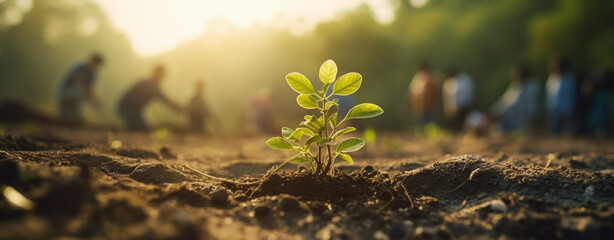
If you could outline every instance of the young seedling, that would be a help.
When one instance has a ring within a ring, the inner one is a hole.
[[[350,126],[340,129],[341,124],[350,119],[361,119],[374,117],[383,113],[383,108],[371,103],[362,103],[354,107],[338,122],[338,99],[333,97],[337,95],[343,96],[352,94],[358,90],[362,82],[362,77],[359,73],[353,72],[348,73],[336,79],[338,70],[334,60],[327,60],[320,66],[319,77],[323,84],[322,89],[316,91],[308,78],[300,73],[294,72],[287,75],[286,79],[291,88],[298,93],[297,102],[300,107],[307,109],[313,109],[319,111],[318,115],[306,115],[297,128],[293,129],[286,127],[281,128],[281,137],[275,137],[265,141],[269,147],[279,150],[292,150],[298,153],[280,165],[288,163],[309,164],[314,174],[323,175],[331,173],[334,168],[335,159],[340,158],[352,164],[352,158],[347,153],[356,151],[362,148],[366,143],[363,139],[352,137],[343,140],[339,138],[357,129]],[[332,93],[327,93],[332,84]]]

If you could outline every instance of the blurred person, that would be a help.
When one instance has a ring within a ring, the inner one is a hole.
[[[162,65],[158,65],[154,69],[151,75],[145,79],[137,82],[126,92],[120,101],[119,106],[119,114],[129,130],[138,130],[140,131],[149,130],[149,126],[144,119],[142,115],[142,112],[144,108],[151,100],[156,99],[160,100],[170,107],[181,112],[187,111],[187,109],[167,98],[162,92],[160,88],[161,83],[165,74],[165,69]]]
[[[198,79],[195,83],[195,89],[194,96],[191,98],[189,106],[189,111],[190,125],[191,129],[200,133],[205,133],[205,119],[210,117],[208,109],[203,97],[204,88],[204,84],[203,80]]]
[[[425,59],[419,63],[418,69],[419,69],[412,79],[408,91],[408,100],[410,101],[412,113],[419,125],[420,130],[422,131],[426,125],[433,123],[435,119],[435,115],[440,99],[440,80],[431,69],[430,65]]]
[[[582,135],[587,134],[588,121],[589,115],[592,109],[593,100],[594,96],[593,92],[594,84],[593,74],[588,74],[584,72],[577,73],[577,81],[576,96],[575,109],[574,113],[572,117],[573,125],[573,131],[574,135]]]
[[[275,118],[273,113],[272,98],[272,94],[269,88],[264,87],[259,89],[255,96],[252,100],[252,108],[254,111],[254,118],[256,126],[258,133],[272,133],[276,131],[275,124]]]
[[[601,135],[603,134],[612,135],[613,131],[612,120],[612,104],[611,106],[612,93],[614,90],[614,79],[610,70],[601,69],[594,72],[592,78],[594,81],[593,90],[592,105],[587,122],[587,133],[591,135]]]
[[[550,132],[556,135],[567,132],[572,129],[572,114],[574,113],[576,101],[576,80],[573,75],[569,73],[570,63],[568,59],[559,55],[551,55],[549,62],[550,75],[546,83],[546,105],[548,112],[548,117]]]
[[[493,118],[498,119],[501,130],[505,132],[514,131],[526,131],[531,129],[535,115],[537,111],[539,94],[539,88],[537,82],[530,77],[530,71],[527,65],[519,64],[511,69],[510,74],[511,83],[499,100],[492,106],[490,113]]]
[[[468,74],[460,72],[453,68],[448,71],[448,78],[444,81],[442,90],[443,94],[443,101],[444,113],[447,119],[450,128],[457,132],[461,130],[465,119],[472,106],[474,98],[474,88],[473,79]]]
[[[92,53],[87,61],[75,64],[68,73],[61,84],[59,92],[59,117],[62,122],[74,126],[80,125],[83,121],[81,114],[81,106],[84,101],[87,100],[97,108],[101,107],[99,99],[94,93],[93,88],[99,68],[102,66],[104,61],[102,56],[98,53]]]

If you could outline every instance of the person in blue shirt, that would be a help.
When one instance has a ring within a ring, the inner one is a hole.
[[[72,126],[78,126],[83,122],[81,114],[81,106],[83,102],[87,100],[96,107],[99,108],[100,104],[99,100],[93,90],[93,85],[95,84],[97,71],[103,64],[103,57],[97,53],[93,53],[86,62],[75,64],[68,73],[61,84],[58,95],[59,95],[59,117],[62,122]]]
[[[569,132],[572,127],[572,115],[575,109],[577,90],[576,92],[577,85],[575,77],[569,72],[570,64],[567,58],[558,55],[554,55],[550,58],[549,65],[550,71],[551,73],[546,84],[546,104],[548,115],[549,126],[551,133],[558,135],[564,132]]]
[[[493,106],[490,112],[492,117],[499,120],[499,124],[502,131],[506,132],[515,131],[528,131],[531,127],[537,110],[539,94],[539,90],[537,82],[530,77],[530,70],[525,64],[519,64],[511,69],[510,73],[511,83],[505,92],[497,102]]]
[[[592,100],[586,128],[589,135],[594,136],[598,136],[604,134],[612,136],[613,131],[612,118],[612,106],[611,102],[612,96],[612,92],[614,92],[614,78],[612,72],[607,69],[597,69],[592,75],[593,86],[592,87]]]
[[[162,92],[160,88],[161,83],[165,74],[165,70],[163,66],[159,65],[154,68],[151,76],[134,84],[123,96],[119,103],[119,114],[129,130],[144,131],[149,130],[149,126],[143,117],[142,112],[145,106],[152,100],[157,99],[174,109],[181,112],[188,112],[187,108],[182,106],[167,98]]]

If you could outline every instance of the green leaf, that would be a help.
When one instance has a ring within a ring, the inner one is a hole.
[[[357,91],[361,85],[362,80],[362,76],[358,73],[352,72],[344,75],[339,78],[335,83],[333,87],[333,90],[332,95],[349,95]]]
[[[315,135],[315,133],[313,131],[308,128],[301,127],[296,129],[298,132],[299,130],[303,132],[304,135],[311,137]]]
[[[331,145],[331,146],[336,144],[336,141],[335,141],[331,139],[330,141],[326,140],[324,140],[317,145],[322,146]]]
[[[300,140],[304,133],[302,129],[297,129],[287,138],[290,140],[296,141],[296,142],[300,141]]]
[[[308,129],[312,131],[312,133],[315,132],[319,131],[318,130],[317,126],[313,126],[315,125],[309,121],[304,121],[299,124],[302,126],[303,126]]]
[[[336,65],[334,61],[329,59],[322,64],[320,68],[319,75],[320,80],[324,83],[331,83],[335,80],[338,70]]]
[[[294,156],[293,156],[291,160],[289,162],[298,164],[305,163],[309,162],[309,160],[302,155],[304,154],[298,154]]]
[[[281,131],[281,133],[284,138],[287,138],[295,131],[293,130],[292,129],[287,127],[283,127]]]
[[[327,92],[330,86],[330,83],[326,83],[326,85],[325,83],[322,89],[322,92],[325,93]]]
[[[353,164],[353,160],[352,157],[346,154],[341,153],[337,156],[344,160],[350,163],[351,164]]]
[[[302,94],[297,97],[297,103],[302,107],[306,109],[314,109],[319,107],[318,104],[315,99],[311,96],[306,94]]]
[[[308,139],[306,143],[305,142],[305,146],[309,146],[312,143],[319,143],[323,141],[324,139],[322,137],[315,135],[317,136],[314,136]]]
[[[322,131],[326,130],[327,126],[326,128],[326,123],[324,117],[325,116],[322,116],[315,121],[313,121],[320,131]]]
[[[330,102],[326,102],[325,106],[325,110],[329,110],[332,106],[336,106],[340,105],[338,103],[333,101],[328,101]]]
[[[352,132],[356,130],[356,128],[352,127],[346,127],[346,128],[339,130],[332,135],[331,138],[332,139],[336,139],[338,137],[348,133]]]
[[[346,119],[361,119],[374,117],[379,115],[383,113],[383,109],[380,107],[374,104],[368,103],[364,103],[353,107],[347,114],[345,118]]]
[[[337,125],[337,112],[334,113],[334,114],[330,116],[327,120],[327,122],[330,122],[332,126],[331,127],[335,128]]]
[[[287,75],[286,79],[291,88],[297,92],[303,94],[310,94],[315,93],[314,89],[311,83],[308,79],[307,77],[300,73],[294,72]]]
[[[343,152],[352,152],[356,151],[360,149],[365,145],[365,141],[359,138],[348,138],[341,142],[337,147],[336,152],[340,153]]]
[[[280,137],[275,137],[266,141],[266,144],[270,147],[274,149],[280,150],[284,150],[293,149],[293,147],[291,143]]]

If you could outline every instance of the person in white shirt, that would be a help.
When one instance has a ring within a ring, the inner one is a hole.
[[[536,81],[530,77],[530,71],[528,67],[522,64],[519,64],[512,68],[510,72],[511,83],[505,92],[497,102],[493,106],[490,111],[492,117],[499,120],[499,124],[502,131],[506,132],[519,130],[522,131],[528,131],[532,125],[537,109],[539,94],[539,88]]]
[[[474,88],[473,79],[468,74],[459,72],[456,70],[449,70],[448,77],[443,84],[443,101],[444,113],[452,130],[457,131],[461,131],[466,115],[471,109],[474,99]]]

